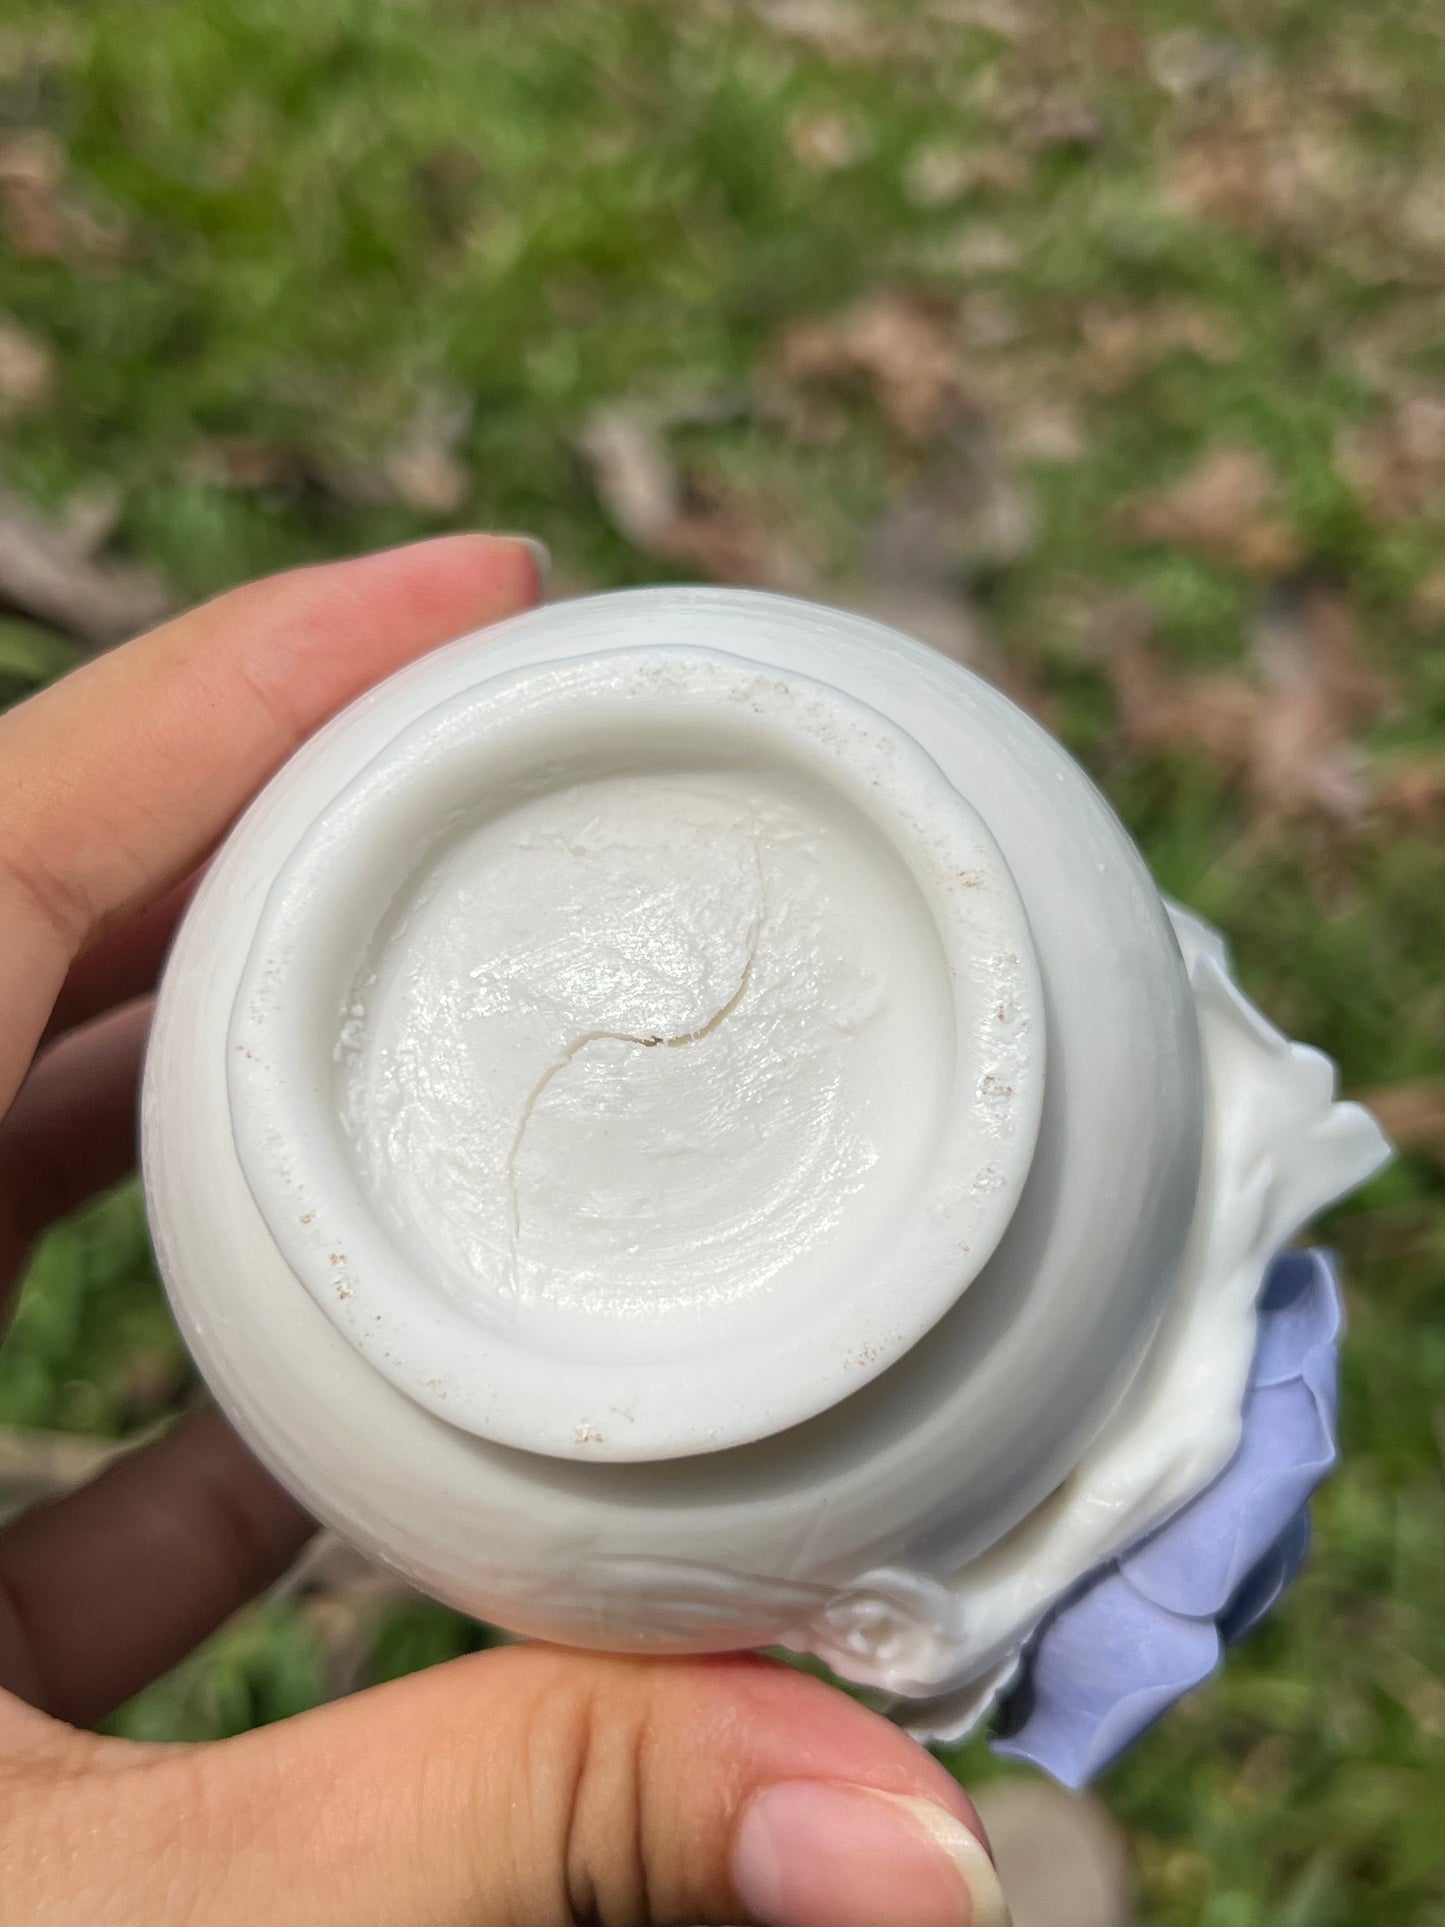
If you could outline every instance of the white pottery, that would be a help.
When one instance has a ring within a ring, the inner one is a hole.
[[[787,1644],[912,1705],[921,1730],[959,1733],[988,1706],[1041,1615],[1083,1575],[1202,1489],[1234,1449],[1262,1269],[1287,1235],[1380,1162],[1383,1141],[1363,1111],[1335,1103],[1327,1060],[1278,1036],[1240,996],[1214,933],[1162,899],[1122,827],[1065,751],[996,691],[933,652],[857,616],[748,592],[659,589],[555,605],[460,641],[375,689],[311,740],[248,810],[196,896],[166,973],[144,1086],[144,1166],[154,1239],[178,1320],[219,1401],[262,1458],[325,1522],[432,1594],[518,1632],[600,1647],[671,1652]]]

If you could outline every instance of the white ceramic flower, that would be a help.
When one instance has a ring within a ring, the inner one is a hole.
[[[674,1651],[793,1644],[890,1697],[922,1731],[958,1734],[989,1708],[1058,1604],[1206,1488],[1237,1449],[1263,1272],[1290,1232],[1376,1166],[1385,1146],[1364,1112],[1335,1102],[1327,1061],[1279,1037],[1239,994],[1217,936],[1161,898],[1118,821],[1064,750],[996,692],[952,663],[859,617],[741,591],[652,590],[553,606],[454,645],[395,677],[319,733],[259,798],[214,864],[174,948],[145,1083],[145,1173],[157,1250],[178,1317],[217,1396],[260,1455],[326,1522],[439,1597],[518,1631],[594,1646]]]
[[[1192,1684],[1211,1670],[1220,1650],[1214,1627],[1296,1516],[1333,1457],[1333,1407],[1323,1386],[1301,1381],[1299,1422],[1292,1428],[1273,1419],[1269,1400],[1255,1399],[1256,1447],[1283,1478],[1284,1495],[1264,1495],[1261,1523],[1242,1535],[1258,1557],[1231,1563],[1226,1587],[1195,1569],[1208,1555],[1191,1504],[1227,1477],[1226,1505],[1247,1505],[1260,1497],[1253,1458],[1239,1452],[1252,1383],[1273,1384],[1281,1370],[1302,1372],[1317,1346],[1332,1348],[1338,1322],[1334,1287],[1320,1260],[1310,1261],[1317,1321],[1298,1329],[1276,1307],[1272,1325],[1296,1343],[1284,1359],[1259,1356],[1259,1306],[1267,1276],[1289,1238],[1321,1210],[1359,1185],[1387,1159],[1390,1148],[1372,1117],[1358,1105],[1334,1101],[1335,1068],[1321,1053],[1287,1040],[1243,997],[1219,933],[1175,904],[1170,906],[1197,1003],[1208,1089],[1205,1155],[1190,1251],[1177,1293],[1128,1398],[1060,1491],[1013,1536],[953,1579],[952,1590],[968,1601],[973,1639],[981,1644],[995,1625],[1008,1623],[1008,1648],[993,1673],[981,1666],[954,1692],[898,1710],[919,1737],[942,1741],[961,1739],[1015,1680],[1023,1647],[1045,1615],[1094,1574],[1113,1574],[1118,1559],[1145,1540],[1181,1561],[1184,1597],[1198,1599],[1199,1636],[1180,1657],[1161,1626],[1159,1663],[1172,1679]],[[1105,1715],[1142,1688],[1139,1673],[1105,1664],[1101,1636],[1111,1610],[1135,1615],[1120,1643],[1143,1670],[1138,1579],[1162,1555],[1123,1564],[1123,1578],[1058,1636],[1089,1636],[1102,1739],[1079,1751],[1085,1777],[1112,1756]],[[1027,1573],[1031,1603],[1019,1612],[1019,1574]],[[1149,1536],[1176,1516],[1180,1527],[1171,1540]],[[1073,1771],[1072,1757],[1049,1751],[1065,1778]],[[1157,1709],[1177,1694],[1164,1679]],[[1287,1260],[1280,1279],[1295,1277]]]

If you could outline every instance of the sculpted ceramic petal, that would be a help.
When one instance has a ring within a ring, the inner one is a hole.
[[[259,798],[216,861],[182,929],[161,996],[145,1091],[145,1175],[158,1252],[179,1319],[221,1402],[261,1455],[326,1521],[439,1596],[514,1629],[593,1645],[680,1650],[789,1642],[914,1703],[928,1731],[959,1731],[987,1705],[1052,1603],[1208,1483],[1235,1450],[1264,1264],[1302,1219],[1374,1168],[1382,1144],[1363,1113],[1334,1103],[1324,1060],[1282,1040],[1240,998],[1213,933],[1164,904],[1126,835],[1078,767],[1034,723],[969,673],[868,621],[739,591],[657,590],[561,604],[460,642],[395,677],[319,733]]]

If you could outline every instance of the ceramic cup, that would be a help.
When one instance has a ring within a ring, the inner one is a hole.
[[[155,1246],[179,1322],[218,1400],[263,1460],[322,1520],[435,1596],[516,1632],[605,1648],[686,1651],[787,1644],[964,1727],[985,1706],[1043,1613],[1083,1575],[1202,1489],[1234,1450],[1264,1264],[1302,1220],[1379,1161],[1375,1127],[1334,1098],[1325,1060],[1279,1037],[1240,997],[1214,933],[1163,900],[1120,823],[1066,751],[993,688],[903,636],[846,613],[749,592],[664,588],[557,604],[456,642],[375,689],[309,741],[249,809],[213,865],[183,925],[163,983],[144,1089],[144,1171]]]

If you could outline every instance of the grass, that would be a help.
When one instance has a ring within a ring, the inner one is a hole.
[[[536,529],[573,581],[606,586],[674,574],[610,527],[574,442],[587,411],[616,396],[770,394],[781,335],[885,286],[965,305],[974,374],[1006,418],[1030,398],[1066,408],[1078,434],[1068,461],[1014,460],[1035,507],[1034,535],[970,583],[1002,659],[1022,671],[1140,839],[1164,885],[1230,930],[1248,989],[1282,1024],[1331,1051],[1352,1088],[1438,1076],[1445,1050],[1438,818],[1322,839],[1316,825],[1263,820],[1235,771],[1129,740],[1085,634],[1093,611],[1122,599],[1146,612],[1169,673],[1237,669],[1270,584],[1236,552],[1128,536],[1119,511],[1224,443],[1264,457],[1300,558],[1347,601],[1397,704],[1359,745],[1368,762],[1438,747],[1445,715],[1442,597],[1428,589],[1445,553],[1445,455],[1404,504],[1351,478],[1346,440],[1445,376],[1445,138],[1437,112],[1443,23],[1425,0],[1203,3],[1187,0],[795,8],[819,33],[784,32],[782,7],[557,0],[545,8],[468,0],[215,0],[113,8],[12,3],[0,32],[0,130],[47,129],[65,160],[57,195],[70,227],[55,250],[0,240],[0,308],[53,352],[53,392],[5,425],[4,481],[49,512],[102,482],[117,502],[116,547],[162,569],[188,598],[272,568],[465,524]],[[1327,1224],[1351,1284],[1342,1470],[1321,1499],[1310,1569],[1276,1619],[1107,1778],[1102,1793],[1134,1842],[1145,1921],[1224,1927],[1402,1927],[1441,1918],[1439,1815],[1445,1805],[1442,1172],[1425,1150],[1407,1155]],[[154,1283],[135,1195],[125,1190],[58,1231],[38,1258],[0,1363],[0,1421],[121,1435],[184,1397],[187,1369]],[[820,431],[758,404],[681,437],[693,478],[772,512],[823,583],[857,581],[867,530],[915,464],[875,396],[847,392]],[[326,1690],[324,1639],[301,1606],[276,1603],[246,1618],[117,1718],[119,1731],[204,1736],[286,1714]],[[461,408],[461,485],[441,515],[386,482],[389,458],[427,396]],[[368,1664],[379,1677],[464,1649],[476,1635],[435,1608],[409,1609],[384,1629]],[[9,694],[64,665],[62,646],[11,625],[0,634],[0,678]],[[1104,377],[1091,344],[1100,313],[1135,327],[1135,349]],[[216,461],[241,441],[264,457],[260,485],[237,486]],[[1096,125],[1063,139],[1038,104],[1064,101]],[[954,1762],[968,1782],[997,1770],[977,1744]],[[958,191],[920,190],[926,156]]]

